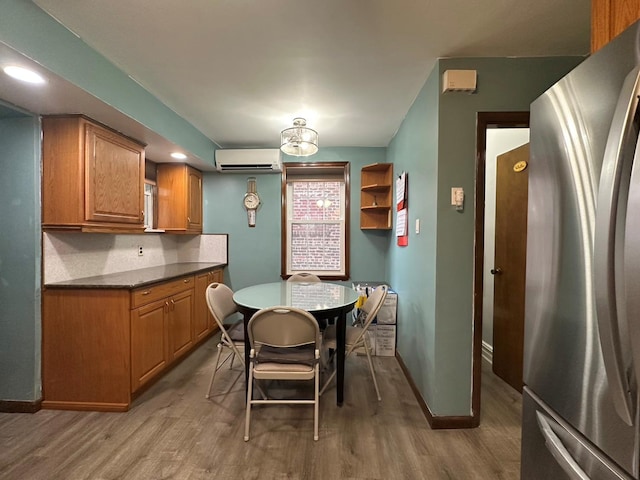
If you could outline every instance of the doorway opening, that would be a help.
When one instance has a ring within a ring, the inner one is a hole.
[[[494,145],[493,139],[501,137],[493,135],[500,129],[506,132],[515,129],[521,129],[528,134],[529,124],[529,112],[478,112],[477,119],[476,165],[475,186],[474,274],[473,335],[472,369],[473,373],[472,386],[472,411],[473,423],[476,427],[480,422],[481,400],[481,386],[483,366],[483,353],[486,361],[491,359],[493,342],[486,339],[492,338],[493,317],[486,327],[483,321],[484,315],[493,315],[492,309],[485,309],[493,300],[493,281],[485,279],[490,272],[494,259],[494,243],[486,240],[488,236],[492,240],[495,234],[493,230],[495,226],[490,219],[495,218],[495,168],[496,156],[519,145],[508,146],[509,142],[518,143],[523,135],[507,135],[503,137],[504,150],[500,151],[501,147]],[[490,284],[485,293],[485,283]],[[483,340],[483,327],[486,335]],[[491,302],[486,301],[490,296]],[[519,143],[527,143],[527,140]]]

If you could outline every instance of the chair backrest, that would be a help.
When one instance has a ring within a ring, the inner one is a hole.
[[[260,345],[267,345],[273,347],[292,347],[313,344],[319,348],[321,338],[317,321],[309,312],[297,308],[276,306],[259,310],[253,315],[248,324],[248,335],[252,349]]]
[[[292,275],[286,280],[289,282],[303,282],[314,283],[321,282],[320,278],[314,274],[304,272],[300,272]]]
[[[383,304],[386,298],[388,291],[388,285],[381,285],[376,287],[367,299],[361,308],[358,319],[362,327],[367,328],[375,318]]]
[[[238,311],[237,306],[233,300],[233,291],[227,286],[225,284],[214,282],[209,285],[206,290],[206,299],[209,310],[214,318],[220,329],[224,330],[223,322],[228,317]]]

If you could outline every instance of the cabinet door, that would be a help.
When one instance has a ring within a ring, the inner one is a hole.
[[[166,367],[168,357],[166,321],[169,310],[169,304],[167,300],[160,300],[131,311],[131,392],[135,391],[162,371]]]
[[[144,151],[142,147],[127,139],[105,129],[87,123],[85,134],[85,220],[90,221],[120,223],[143,224],[144,170]]]
[[[172,360],[177,358],[184,354],[190,349],[193,344],[192,329],[193,301],[193,290],[189,290],[173,296],[169,299],[169,333],[170,355]]]
[[[202,231],[202,174],[197,170],[189,167],[187,173],[187,188],[188,192],[187,199],[187,229],[189,230]]]
[[[609,42],[633,23],[640,18],[640,0],[592,0],[591,11],[591,53],[594,53]]]
[[[194,329],[193,336],[196,342],[209,333],[210,329],[209,314],[205,296],[207,287],[211,282],[211,272],[206,272],[196,276],[194,294],[194,316],[193,327]]]
[[[181,233],[201,233],[202,229],[202,173],[186,164],[158,164],[157,171],[158,201],[158,228]]]

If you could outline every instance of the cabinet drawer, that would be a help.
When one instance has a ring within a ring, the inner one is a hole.
[[[132,308],[136,308],[154,301],[168,297],[185,290],[192,289],[194,286],[194,276],[188,276],[169,282],[153,285],[146,288],[142,288],[132,291]]]

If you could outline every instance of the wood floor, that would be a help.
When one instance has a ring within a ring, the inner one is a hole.
[[[225,367],[218,373],[211,400],[204,399],[217,341],[211,339],[138,399],[128,413],[103,413],[42,410],[35,414],[0,414],[0,479],[23,480],[186,479],[354,479],[457,479],[519,479],[521,397],[486,368],[483,372],[482,417],[479,429],[431,431],[395,358],[375,357],[383,402],[377,402],[364,357],[352,357],[347,362],[344,407],[335,406],[335,389],[329,390],[321,399],[319,440],[314,443],[312,406],[272,406],[255,408],[252,419],[251,441],[243,442],[244,402],[244,379],[238,364],[231,370]]]

